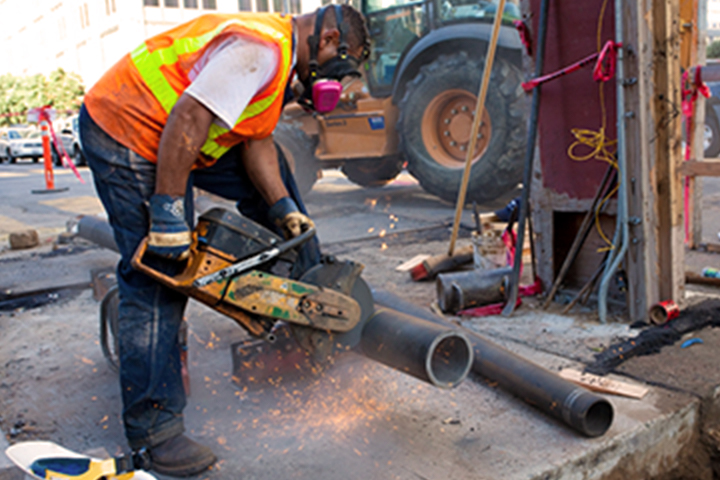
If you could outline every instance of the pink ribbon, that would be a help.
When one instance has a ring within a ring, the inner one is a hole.
[[[44,106],[39,109],[40,121],[44,120],[47,121],[52,140],[55,145],[62,160],[65,165],[68,165],[81,183],[85,183],[79,172],[66,151],[62,142],[58,139],[53,127],[52,122],[48,113],[49,106]]]
[[[694,74],[692,81],[690,75],[692,69],[688,69],[682,74],[681,93],[682,102],[681,107],[682,113],[685,118],[686,136],[684,161],[691,160],[692,152],[692,126],[694,115],[695,105],[700,94],[707,98],[710,98],[710,91],[706,84],[702,81],[701,66],[697,65]],[[690,200],[689,196],[690,184],[690,177],[685,177],[684,186],[684,216],[685,242],[688,243],[690,236],[690,224],[689,220],[690,210]]]

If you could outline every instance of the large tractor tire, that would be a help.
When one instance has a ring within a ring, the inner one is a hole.
[[[461,182],[479,88],[483,71],[484,58],[474,59],[463,52],[450,56],[441,56],[421,69],[420,73],[411,81],[401,102],[398,126],[402,148],[408,161],[408,169],[426,191],[450,202],[456,202]],[[471,170],[466,200],[481,203],[492,201],[516,187],[521,180],[526,140],[526,96],[521,88],[521,70],[503,58],[496,58],[492,72]]]
[[[364,187],[380,187],[389,183],[397,177],[402,170],[404,160],[401,154],[373,159],[348,160],[341,168],[342,172],[354,183]]]
[[[314,154],[315,146],[312,140],[298,127],[289,123],[279,122],[274,131],[274,139],[282,150],[293,173],[300,194],[304,196],[310,191],[317,180],[320,168],[320,163]]]

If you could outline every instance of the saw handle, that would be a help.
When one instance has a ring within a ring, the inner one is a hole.
[[[131,260],[131,264],[134,269],[141,272],[171,288],[176,289],[189,288],[196,279],[192,273],[193,265],[197,252],[194,248],[196,244],[195,240],[191,247],[191,252],[186,264],[186,270],[174,277],[170,276],[152,268],[143,263],[143,258],[147,251],[148,241],[148,237],[146,237],[140,243]],[[276,257],[302,245],[313,237],[316,233],[316,228],[310,228],[298,236],[275,245],[278,251]],[[226,268],[232,268],[232,265]]]
[[[163,273],[148,266],[143,263],[142,260],[147,250],[148,242],[148,237],[145,237],[140,243],[131,260],[131,264],[134,269],[172,288],[178,288],[183,286],[183,284],[175,278]],[[191,266],[194,254],[191,250],[191,254],[187,262],[187,266]]]

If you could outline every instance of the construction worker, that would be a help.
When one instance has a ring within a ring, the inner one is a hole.
[[[80,118],[80,133],[85,156],[92,171],[97,191],[109,218],[121,256],[117,271],[120,296],[118,333],[124,428],[131,450],[148,449],[153,470],[171,476],[191,476],[211,466],[217,459],[211,450],[184,435],[183,412],[186,402],[182,381],[178,335],[187,298],[132,269],[130,259],[143,238],[148,236],[147,264],[171,275],[181,270],[191,242],[192,185],[236,201],[242,213],[290,238],[314,225],[301,202],[292,176],[271,137],[285,101],[293,96],[289,83],[294,74],[305,89],[300,100],[308,109],[338,102],[324,87],[349,75],[359,75],[357,70],[368,54],[368,33],[362,14],[348,5],[328,5],[313,13],[294,17],[265,13],[212,14],[203,16],[149,39],[113,66],[86,95]],[[305,246],[300,263],[304,268],[320,261],[316,242]]]

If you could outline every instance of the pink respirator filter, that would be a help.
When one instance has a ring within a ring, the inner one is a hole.
[[[335,109],[340,98],[343,88],[340,82],[332,80],[319,80],[313,84],[312,98],[315,110],[319,113],[326,113]]]

